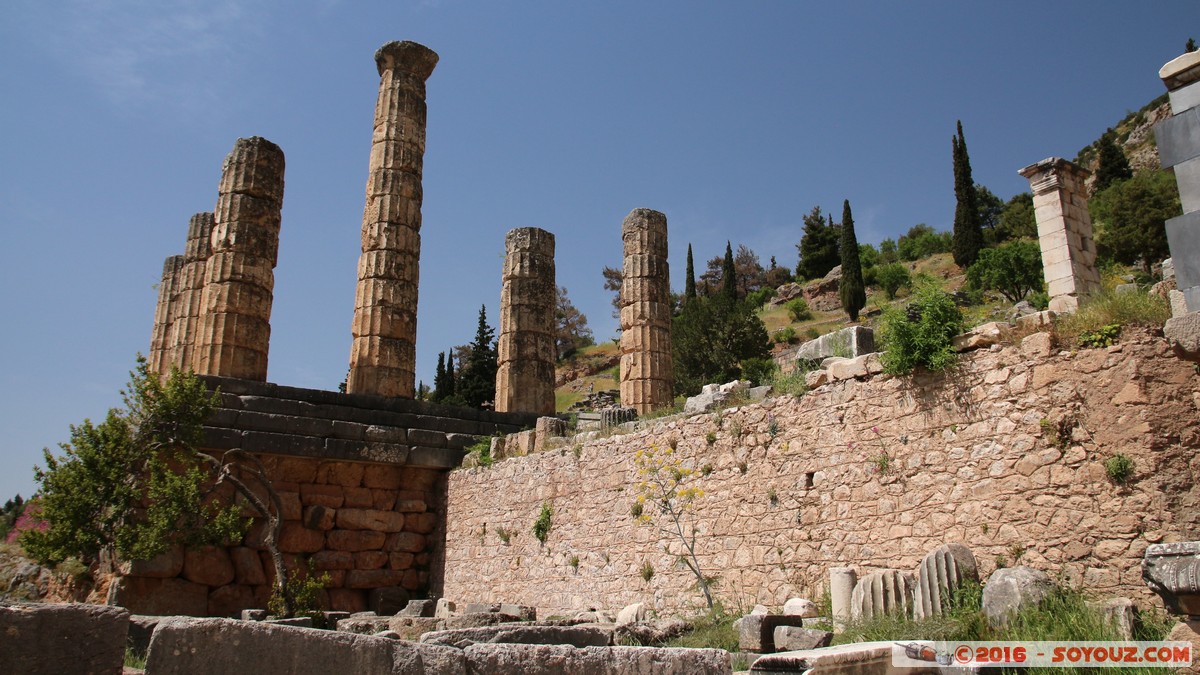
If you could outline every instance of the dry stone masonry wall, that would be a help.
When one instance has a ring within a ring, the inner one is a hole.
[[[1096,253],[1087,201],[1086,170],[1064,159],[1053,157],[1021,169],[1019,173],[1029,180],[1032,190],[1045,278],[1050,298],[1050,310],[1058,312],[1074,312],[1082,299],[1100,290],[1100,277],[1095,265]]]
[[[517,228],[508,232],[505,239],[506,251],[502,282],[498,348],[498,362],[495,409],[500,412],[524,412],[552,416],[555,411],[555,307],[556,291],[554,234],[537,228]]]
[[[609,609],[642,602],[661,611],[696,610],[702,602],[691,573],[677,563],[681,542],[632,517],[639,479],[633,456],[638,449],[674,443],[681,465],[695,469],[694,484],[705,492],[696,504],[697,550],[704,573],[720,577],[716,592],[727,608],[747,608],[758,602],[779,607],[787,598],[823,596],[831,568],[853,565],[862,577],[879,569],[915,570],[927,552],[952,541],[967,544],[977,557],[981,578],[992,571],[1001,557],[1059,575],[1096,593],[1149,598],[1139,570],[1142,554],[1151,543],[1198,538],[1200,527],[1194,472],[1198,470],[1200,381],[1192,363],[1175,358],[1166,340],[1143,334],[1109,348],[1046,354],[1049,335],[1037,333],[1018,344],[964,355],[960,367],[946,374],[842,380],[821,386],[800,397],[780,397],[720,412],[658,421],[643,431],[572,443],[543,453],[503,460],[490,467],[455,470],[449,477],[444,594],[449,599],[518,602],[551,613],[595,607]],[[1123,485],[1108,478],[1103,461],[1119,452],[1134,460],[1134,477]],[[552,523],[544,545],[531,532],[544,503],[552,509]]]
[[[362,252],[359,263],[347,392],[413,398],[415,388],[415,355],[418,294],[423,161],[426,123],[425,81],[432,73],[439,59],[436,53],[421,45],[408,41],[387,43],[374,55],[380,79],[362,230]]]
[[[622,405],[643,414],[671,405],[673,393],[672,359],[670,338],[671,320],[667,230],[667,220],[664,214],[650,209],[640,208],[632,211],[623,222],[622,235],[624,250],[623,281],[620,293],[621,350],[620,389]]]
[[[284,154],[278,146],[261,137],[239,138],[224,163],[211,237],[212,253],[205,266],[205,281],[200,303],[193,367],[196,373],[261,381],[266,380],[270,332],[270,320],[274,283],[273,269],[277,261],[284,183]]]

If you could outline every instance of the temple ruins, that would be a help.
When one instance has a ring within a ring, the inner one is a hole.
[[[1019,173],[1030,181],[1045,279],[1050,298],[1049,309],[1056,312],[1072,312],[1077,309],[1082,299],[1100,290],[1100,277],[1095,265],[1096,251],[1087,203],[1087,190],[1084,182],[1089,174],[1086,170],[1064,159],[1051,157],[1021,169]]]
[[[518,228],[508,232],[505,240],[506,254],[502,278],[495,408],[497,412],[521,412],[553,415],[555,411],[555,304],[556,292],[554,235],[538,228]]]
[[[624,249],[623,280],[620,293],[621,352],[620,389],[622,405],[643,414],[671,405],[673,401],[673,377],[670,333],[672,316],[671,312],[668,259],[667,218],[662,212],[640,208],[632,211],[624,220],[622,230]]]

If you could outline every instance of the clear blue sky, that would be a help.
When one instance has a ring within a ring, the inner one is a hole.
[[[1200,39],[1200,5],[1194,1],[1124,2],[496,2],[242,1],[152,2],[7,0],[0,9],[0,318],[0,397],[0,499],[33,492],[32,468],[45,448],[68,438],[68,424],[105,415],[139,352],[147,352],[162,259],[182,252],[189,216],[213,208],[222,160],[239,136],[263,135],[285,149],[287,165],[280,254],[276,275],[269,380],[287,385],[334,389],[346,373],[377,72],[372,53],[386,41],[407,39],[426,44],[442,57],[429,82],[418,352],[420,378],[430,382],[438,352],[471,339],[481,303],[495,325],[505,231],[534,225],[556,233],[558,277],[601,340],[615,335],[600,268],[621,263],[620,221],[634,207],[651,207],[669,216],[673,284],[681,288],[686,246],[692,243],[699,266],[730,241],[794,267],[802,215],[816,204],[839,215],[842,199],[851,200],[860,242],[878,243],[920,222],[948,230],[953,214],[950,137],[962,119],[976,179],[1004,199],[1028,187],[1016,169],[1051,155],[1070,157],[1123,116],[1164,91],[1156,69],[1181,52],[1191,29]]]

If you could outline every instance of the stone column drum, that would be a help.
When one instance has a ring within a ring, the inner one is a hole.
[[[1032,191],[1045,279],[1050,300],[1049,309],[1058,312],[1074,312],[1083,298],[1100,290],[1100,278],[1095,264],[1096,252],[1088,207],[1085,180],[1089,174],[1086,170],[1064,159],[1052,157],[1021,169],[1018,173],[1029,180]]]
[[[556,288],[555,265],[555,238],[552,233],[536,228],[517,228],[508,232],[505,239],[506,257],[503,270],[499,326],[498,357],[495,408],[499,412],[519,412],[553,415],[555,408],[555,310]]]
[[[278,146],[261,137],[239,138],[224,163],[211,238],[212,253],[206,265],[193,359],[195,373],[261,381],[266,381],[270,331],[270,316],[273,297],[273,269],[277,260],[284,182],[284,154]]]
[[[670,333],[671,323],[667,220],[662,212],[641,208],[632,211],[623,222],[622,235],[624,246],[623,282],[620,294],[621,348],[621,371],[620,393],[623,407],[634,408],[641,415],[672,404],[673,396],[673,377]]]
[[[426,119],[425,82],[438,63],[437,53],[415,42],[390,42],[376,51],[375,58],[381,80],[376,109],[362,230],[362,251],[359,262],[347,393],[413,398],[415,390],[415,349],[418,294],[423,161]]]
[[[207,262],[212,252],[211,238],[214,220],[213,212],[196,213],[190,220],[182,267],[179,277],[178,300],[174,308],[171,334],[169,339],[170,365],[183,370],[191,370],[194,366],[194,348],[197,337]]]
[[[167,258],[164,262],[162,275],[159,286],[149,353],[147,360],[150,372],[165,376],[170,373],[171,361],[171,338],[174,328],[173,320],[176,314],[176,306],[178,302],[178,287],[182,269],[184,265],[184,256],[175,255]]]
[[[1171,303],[1176,317],[1187,313],[1200,311],[1200,52],[1191,52],[1172,60],[1160,69],[1159,75],[1168,90],[1172,116],[1159,123],[1154,130],[1162,168],[1173,170],[1179,191],[1182,214],[1165,222],[1168,244],[1175,270],[1179,299]]]

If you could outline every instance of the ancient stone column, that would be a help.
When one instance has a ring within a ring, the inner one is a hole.
[[[423,160],[426,120],[425,82],[438,62],[437,54],[422,45],[408,41],[387,43],[374,54],[381,81],[376,109],[362,230],[362,253],[359,262],[347,392],[412,398],[415,390],[415,350],[418,295]]]
[[[1172,306],[1177,316],[1190,312],[1200,311],[1200,52],[1191,52],[1172,60],[1160,69],[1159,75],[1168,90],[1172,116],[1156,125],[1154,130],[1162,167],[1173,169],[1179,191],[1183,215],[1166,220],[1166,233],[1181,301],[1173,301]]]
[[[177,289],[184,264],[184,256],[175,255],[165,259],[159,286],[149,353],[147,360],[150,372],[165,375],[169,374],[171,365],[170,337],[173,333],[178,297]]]
[[[1019,173],[1029,180],[1032,191],[1045,279],[1050,300],[1049,309],[1058,312],[1074,312],[1083,298],[1100,290],[1100,277],[1095,264],[1096,252],[1088,206],[1087,191],[1084,182],[1089,174],[1086,170],[1064,159],[1052,157],[1021,169]]]
[[[261,137],[239,138],[224,162],[211,236],[212,253],[205,266],[205,277],[197,322],[198,330],[193,353],[193,368],[196,373],[262,381],[266,380],[270,332],[269,322],[273,297],[273,270],[277,259],[284,181],[284,154],[278,146]]]
[[[169,337],[170,365],[183,370],[191,370],[194,366],[194,347],[196,343],[207,261],[212,251],[211,237],[214,221],[213,212],[193,214],[189,224],[182,269],[179,276],[178,299],[174,307],[171,333]]]
[[[506,255],[502,276],[495,409],[499,412],[520,412],[552,415],[555,410],[555,310],[556,288],[555,265],[555,238],[552,233],[536,228],[517,228],[508,232],[505,239]]]
[[[623,282],[620,294],[621,348],[621,375],[620,390],[622,405],[643,414],[658,408],[669,407],[673,400],[673,377],[670,332],[671,328],[670,288],[668,262],[667,220],[663,213],[648,209],[634,209],[623,222],[622,235],[624,246]]]

